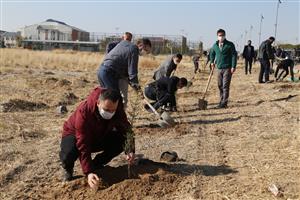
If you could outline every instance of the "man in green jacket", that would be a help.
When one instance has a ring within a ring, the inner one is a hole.
[[[227,106],[229,95],[230,84],[232,75],[235,71],[237,62],[237,55],[235,47],[233,43],[225,39],[225,32],[222,28],[217,31],[218,40],[213,46],[210,51],[210,57],[211,67],[214,68],[216,64],[218,71],[218,85],[220,93],[220,102],[217,108],[226,108]]]

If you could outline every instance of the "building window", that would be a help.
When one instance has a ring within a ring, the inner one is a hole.
[[[48,30],[45,30],[45,40],[48,40]]]

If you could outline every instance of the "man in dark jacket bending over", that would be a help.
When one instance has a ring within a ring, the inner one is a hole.
[[[99,179],[94,170],[100,169],[123,151],[124,146],[126,139],[126,135],[127,131],[131,130],[131,126],[127,119],[126,115],[124,111],[120,93],[114,90],[97,87],[91,93],[86,100],[81,103],[74,112],[64,124],[61,145],[60,158],[64,172],[64,180],[67,181],[71,180],[73,175],[74,162],[79,158],[83,173],[87,176],[89,184],[91,188],[95,188]],[[130,147],[128,152],[126,152],[128,161],[132,163],[134,159],[134,142],[131,142]],[[102,153],[96,155],[92,160],[91,153],[102,151]]]
[[[177,90],[187,86],[187,79],[185,78],[179,78],[175,76],[171,76],[173,77],[163,77],[156,81],[149,84],[145,87],[145,96],[150,99],[156,101],[152,103],[151,103],[156,110],[160,107],[163,106],[167,107],[169,103],[170,105],[170,111],[177,111],[175,94]],[[149,107],[145,106],[145,110],[151,111]]]

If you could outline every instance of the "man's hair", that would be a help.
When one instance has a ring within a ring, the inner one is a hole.
[[[223,33],[225,36],[226,34],[225,30],[221,29],[220,29],[216,32],[218,33],[216,34]]]
[[[151,42],[148,38],[141,38],[143,39],[138,39],[136,43],[138,44],[142,43],[145,47],[146,46],[152,47]]]
[[[248,42],[252,43],[251,39],[250,41],[249,39]]]
[[[187,86],[188,81],[187,80],[187,79],[183,77],[179,79],[180,84],[183,86]]]
[[[116,102],[121,99],[121,96],[119,91],[111,89],[106,89],[99,95],[99,99],[100,101],[109,100],[115,103]]]
[[[174,57],[179,58],[181,61],[183,56],[181,55],[183,54],[178,53],[179,54],[174,55]]]
[[[125,32],[124,34],[128,39],[129,40],[131,41],[133,36],[132,33],[128,32]]]
[[[270,38],[269,36],[269,40],[275,41],[275,37],[271,36]]]

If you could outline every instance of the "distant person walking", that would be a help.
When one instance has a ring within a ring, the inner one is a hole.
[[[251,40],[248,40],[248,44],[244,47],[243,53],[243,57],[245,60],[245,74],[247,75],[249,71],[249,74],[251,74],[252,65],[255,55],[254,48],[251,44]]]
[[[231,79],[232,75],[235,71],[236,70],[237,58],[237,53],[234,44],[225,38],[226,34],[224,30],[220,28],[217,32],[217,35],[218,39],[212,47],[210,51],[210,59],[212,70],[214,69],[216,64],[218,71],[218,86],[220,94],[220,100],[219,104],[216,108],[227,108]]]
[[[270,68],[272,61],[274,58],[274,54],[272,48],[272,44],[275,40],[275,38],[274,37],[270,37],[270,38],[262,42],[259,48],[258,54],[258,58],[260,62],[261,68],[260,66],[260,71],[258,79],[259,84],[260,83],[265,83],[269,82]],[[263,78],[264,76],[264,80],[263,82]]]
[[[192,59],[194,64],[194,72],[195,74],[199,71],[198,70],[200,71],[199,66],[200,56],[201,55],[198,54],[194,55]]]
[[[171,56],[166,59],[159,67],[154,73],[153,79],[156,80],[158,80],[163,77],[170,77],[173,71],[174,72],[175,72],[177,68],[177,65],[181,62],[182,58],[182,56],[181,54],[177,54],[172,56]]]

